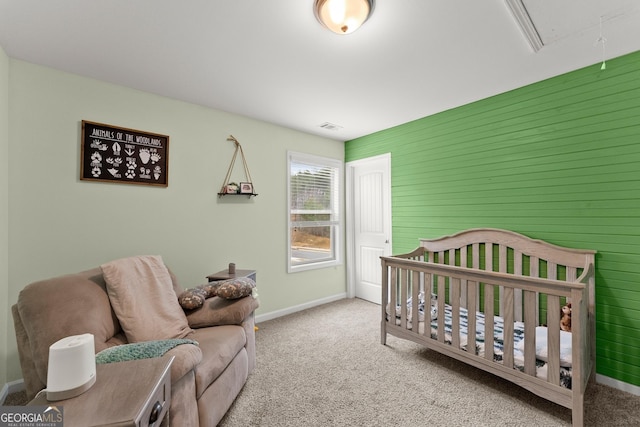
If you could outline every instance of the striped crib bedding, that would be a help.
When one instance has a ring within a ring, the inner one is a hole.
[[[514,324],[514,368],[524,372],[524,354],[522,350],[524,343],[524,323],[517,320]],[[569,337],[569,340],[562,340],[561,354],[568,360],[560,369],[560,385],[571,390],[571,341]],[[493,360],[502,363],[504,350],[504,320],[498,316],[494,316],[494,353]],[[484,358],[485,338],[485,313],[476,312],[476,325],[475,354]],[[468,352],[468,310],[460,307],[460,348]],[[452,307],[445,303],[445,344],[452,345],[452,318]],[[536,361],[536,377],[543,379],[547,379],[547,363],[544,356],[545,351]],[[430,305],[431,327],[430,337],[437,341],[437,316],[438,318],[437,307]],[[419,318],[420,322],[419,333],[424,335],[424,315],[425,303],[422,292],[419,297]],[[401,307],[396,305],[396,325],[401,325]],[[539,342],[540,336],[546,336],[546,333],[537,334],[537,347],[544,351],[545,346]],[[411,299],[407,303],[407,317],[411,320]],[[411,321],[407,321],[407,329],[412,330]],[[387,307],[387,316],[392,311]]]

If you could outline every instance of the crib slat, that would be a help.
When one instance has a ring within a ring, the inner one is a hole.
[[[454,278],[450,278],[450,290],[451,300],[450,302],[452,314],[452,346],[457,349],[460,348],[460,279]]]
[[[476,316],[474,313],[478,312],[479,304],[477,298],[477,286],[475,282],[467,285],[468,291],[468,303],[467,307],[468,321],[468,338],[467,351],[477,354],[476,351]]]
[[[424,313],[425,321],[423,331],[424,336],[430,337],[431,329],[431,296],[433,292],[433,280],[432,275],[428,273],[424,273],[424,279],[425,287],[424,285],[425,293],[425,309]]]
[[[506,273],[507,271],[507,247],[504,245],[499,245],[499,272]]]
[[[535,310],[537,296],[535,292],[529,291],[524,291],[524,303],[525,307],[524,316],[524,335],[525,339],[524,346],[525,359],[524,366],[524,372],[529,375],[536,376],[536,357],[535,353],[536,345],[535,339],[536,333],[536,320],[537,314]]]
[[[467,290],[467,280],[463,278],[460,282],[461,290],[461,303],[463,307],[467,307],[467,301],[469,297]],[[463,246],[460,250],[460,261],[459,266],[466,267],[468,266],[467,261],[467,247]]]
[[[414,269],[412,272],[412,320],[412,330],[418,333],[419,329],[419,293],[421,289],[420,282],[420,273]],[[426,314],[425,312],[425,321],[427,321]]]
[[[401,307],[400,305],[401,316],[400,323],[402,328],[405,329],[407,328],[407,311],[408,289],[408,274],[409,274],[408,270],[401,270],[400,291],[400,299]]]
[[[389,297],[388,292],[388,287],[389,273],[387,265],[384,260],[382,263],[382,281],[381,312],[381,336],[380,340],[382,345],[386,345],[387,329],[387,324],[390,316],[386,313],[386,309],[388,302]]]
[[[499,269],[498,271],[502,273],[507,273],[507,247],[501,244],[498,247],[499,260],[498,261]],[[504,316],[504,309],[505,311],[504,302],[504,287],[500,285],[499,290],[500,299],[499,314],[500,316]]]
[[[503,305],[504,313],[503,318],[504,318],[503,341],[504,348],[503,355],[503,365],[506,367],[514,367],[514,355],[513,351],[514,347],[513,337],[514,331],[514,295],[513,288],[508,287],[504,287],[504,300]]]
[[[547,329],[548,335],[547,339],[548,353],[548,373],[547,380],[553,384],[559,385],[560,381],[560,368],[559,364],[560,350],[560,297],[551,295],[547,295],[547,319],[548,325]]]
[[[494,285],[486,284],[484,287],[485,297],[484,301],[485,309],[485,327],[484,331],[485,339],[485,358],[488,360],[493,361],[494,353],[494,333],[493,335],[494,327]]]
[[[435,280],[435,276],[434,276],[428,281],[429,287],[429,292],[432,293],[434,292]],[[434,263],[435,261],[435,259],[434,252],[429,252],[428,255],[428,262],[430,263]]]
[[[456,251],[455,249],[451,249],[450,251],[449,249],[449,258],[448,265],[454,266],[458,265],[456,262]],[[461,292],[460,296],[461,300],[461,304],[466,307],[466,289],[461,288]]]
[[[557,279],[557,264],[552,262],[548,262],[547,265],[547,278],[552,279]]]
[[[493,244],[491,243],[486,243],[485,246],[485,270],[489,271],[493,271]],[[479,268],[479,261],[478,263],[478,267],[475,266],[475,263],[473,268]],[[475,253],[479,253],[479,250],[478,252]]]
[[[539,258],[531,255],[530,260],[530,276],[537,278],[540,277],[539,272]],[[540,324],[539,314],[540,310],[540,294],[536,292],[535,307],[536,311],[535,322],[536,326]]]
[[[467,339],[467,351],[476,354],[476,318],[475,314],[479,307],[479,294],[478,289],[479,283],[475,281],[468,281],[466,286],[462,286],[467,289],[467,303],[465,306],[467,309],[467,326],[468,330]],[[472,255],[472,268],[476,269],[480,269],[480,246],[477,242],[471,245]],[[464,267],[469,266],[465,262]],[[466,246],[464,250],[466,254]]]
[[[522,321],[523,317],[522,306],[522,298],[523,298],[521,289],[514,289],[514,316],[516,321]],[[523,266],[523,256],[522,252],[518,250],[514,250],[514,275],[524,275]]]
[[[460,266],[464,267],[468,267],[468,251],[467,246],[463,246],[460,250]]]
[[[390,324],[396,325],[396,313],[397,301],[398,271],[398,267],[391,267],[390,290],[389,313],[388,315]]]
[[[473,245],[469,245],[471,249],[471,257],[470,261],[466,255],[467,251],[467,248],[464,249],[465,253],[465,261],[463,265],[465,267],[471,265],[471,268],[479,269],[480,263],[480,256],[481,256],[479,248],[479,244],[475,243]]]
[[[494,315],[495,311],[494,298],[494,285],[489,284],[485,284],[484,287],[485,322],[485,327],[484,331],[485,339],[485,358],[488,360],[493,361],[494,353],[494,336],[492,331],[494,330]],[[493,243],[485,243],[485,270],[493,271]],[[479,268],[479,263],[477,267],[474,265],[475,268]]]
[[[566,281],[569,282],[575,282],[577,278],[577,270],[575,267],[567,266],[566,269]],[[567,302],[571,302],[572,299],[569,297],[565,300],[567,300]]]
[[[437,285],[438,307],[437,330],[437,338],[439,342],[444,343],[445,339],[445,315],[444,317],[445,309],[445,277],[439,275],[437,279]]]

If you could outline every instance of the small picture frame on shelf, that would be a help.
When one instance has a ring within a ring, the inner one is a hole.
[[[238,192],[238,185],[234,183],[230,183],[225,186],[225,193],[228,194],[237,194]]]
[[[240,193],[243,194],[253,194],[253,187],[252,183],[248,182],[241,182],[240,185]]]

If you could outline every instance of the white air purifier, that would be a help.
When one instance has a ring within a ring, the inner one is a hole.
[[[96,382],[96,368],[94,344],[94,336],[88,333],[80,335],[71,336],[61,339],[50,346],[49,353],[46,394],[49,401],[57,401],[71,398],[80,395],[89,389]]]

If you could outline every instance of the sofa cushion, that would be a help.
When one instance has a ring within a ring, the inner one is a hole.
[[[217,297],[213,297],[206,300],[203,306],[186,314],[189,325],[193,328],[197,328],[221,325],[231,325],[229,324],[239,325],[254,311],[258,308],[259,304],[258,300],[252,297],[243,298],[232,300],[228,300]]]
[[[184,338],[192,332],[187,322],[184,312],[178,303],[170,275],[160,256],[137,256],[112,261],[101,266],[111,304],[117,316],[129,342],[135,342],[176,338]]]
[[[202,352],[202,360],[195,370],[196,386],[196,398],[199,399],[202,394],[212,382],[214,382],[246,344],[246,335],[244,330],[241,326],[231,325],[225,325],[216,327],[197,329],[190,338],[199,343],[199,347]]]

